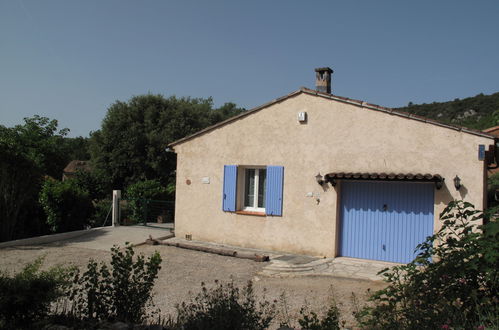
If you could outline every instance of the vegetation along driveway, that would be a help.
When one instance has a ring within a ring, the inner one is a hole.
[[[233,280],[235,284],[242,286],[252,279],[258,297],[264,297],[269,301],[276,300],[282,311],[282,301],[286,303],[290,317],[296,320],[302,305],[306,304],[312,309],[319,312],[326,311],[329,299],[334,298],[342,313],[342,318],[349,324],[353,324],[352,312],[357,308],[352,301],[353,292],[361,303],[365,300],[367,290],[377,290],[384,286],[383,282],[350,279],[327,276],[275,277],[262,276],[258,273],[265,267],[265,263],[166,246],[141,245],[135,248],[136,252],[149,256],[155,251],[159,251],[163,260],[161,270],[156,281],[154,302],[164,315],[175,313],[175,304],[188,300],[200,292],[202,281],[211,287],[216,279],[225,282]],[[0,249],[0,271],[19,271],[25,263],[35,260],[39,256],[45,256],[44,267],[49,267],[58,264],[69,264],[85,267],[90,258],[99,261],[110,261],[110,251],[104,249],[103,236],[108,241],[122,242],[126,236],[122,231],[119,238],[109,233],[94,240],[90,240],[83,237],[41,245],[9,247]]]

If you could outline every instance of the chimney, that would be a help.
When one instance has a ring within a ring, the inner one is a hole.
[[[316,75],[316,90],[320,92],[331,94],[331,76],[333,72],[332,68],[326,67],[322,67],[324,68],[317,68],[315,69]]]

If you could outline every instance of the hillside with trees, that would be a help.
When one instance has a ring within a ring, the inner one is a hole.
[[[499,92],[489,95],[485,95],[481,93],[475,96],[462,99],[458,98],[452,101],[444,102],[434,102],[430,104],[414,104],[410,101],[407,107],[395,108],[395,110],[402,111],[437,120],[444,123],[457,125],[480,130],[499,125],[498,121],[499,105]]]

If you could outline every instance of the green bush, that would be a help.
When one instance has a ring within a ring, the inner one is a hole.
[[[104,225],[111,225],[111,216],[112,200],[108,199],[104,199],[94,202],[94,211],[89,220],[89,225],[92,227],[100,227]]]
[[[102,172],[97,170],[87,171],[83,171],[79,170],[72,179],[75,180],[77,185],[88,192],[89,195],[92,200],[100,200],[111,196],[112,188],[108,178]]]
[[[58,181],[48,178],[43,184],[39,197],[39,201],[43,209],[47,216],[47,222],[52,232],[64,232],[83,229],[88,225],[88,220],[93,212],[93,207],[91,199],[87,191],[80,187],[74,180]]]
[[[139,323],[143,321],[148,315],[148,308],[152,307],[152,290],[158,273],[161,268],[160,264],[162,260],[158,252],[156,252],[146,260],[141,254],[134,260],[134,251],[132,246],[127,244],[123,251],[116,246],[111,249],[112,253],[111,268],[104,263],[99,265],[91,259],[84,274],[76,271],[73,278],[73,286],[69,293],[70,300],[74,302],[72,313],[79,320],[116,320]]]
[[[135,222],[143,222],[147,220],[144,218],[147,206],[147,200],[158,200],[166,198],[167,192],[167,188],[163,187],[158,180],[145,180],[132,184],[128,186],[125,192],[125,197],[127,200],[129,211],[129,218]]]
[[[241,290],[235,286],[233,282],[230,282],[225,285],[215,280],[216,287],[212,289],[207,289],[204,283],[202,283],[202,292],[192,301],[188,303],[184,302],[176,307],[178,314],[175,328],[188,330],[205,329],[227,330],[250,329],[255,330],[268,328],[275,315],[275,305],[265,301],[258,304],[256,302],[251,281],[245,286]]]
[[[60,267],[56,267],[46,271],[40,271],[43,258],[39,258],[32,263],[26,265],[23,270],[12,277],[6,274],[0,274],[0,329],[8,329],[31,328],[34,323],[40,321],[46,317],[49,313],[50,305],[63,295],[68,270]]]
[[[418,247],[422,252],[409,264],[386,269],[381,272],[389,284],[386,288],[375,293],[371,298],[374,306],[365,308],[356,315],[361,325],[368,328],[383,329],[435,329],[443,327],[472,329],[480,326],[496,328],[499,326],[499,311],[497,293],[499,289],[499,222],[493,221],[484,226],[480,226],[476,223],[482,221],[483,215],[470,204],[462,201],[452,201],[445,209],[440,216],[443,225],[441,229]]]
[[[488,200],[488,204],[493,206],[499,204],[499,202],[495,200],[495,192],[499,187],[499,173],[493,173],[487,180]]]
[[[344,324],[343,322],[340,322],[340,315],[339,310],[334,300],[332,300],[330,305],[325,315],[321,318],[319,318],[318,314],[313,311],[308,311],[306,307],[302,307],[300,311],[301,318],[297,321],[303,330],[339,330],[343,328]]]

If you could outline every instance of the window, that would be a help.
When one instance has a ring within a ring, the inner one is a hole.
[[[243,175],[244,185],[244,193],[242,197],[243,201],[243,207],[239,208],[250,211],[257,211],[264,212],[265,210],[266,174],[266,168],[245,168],[244,171],[240,171],[241,175]]]
[[[224,172],[223,195],[223,210],[229,212],[243,211],[254,212],[269,215],[282,215],[283,172],[283,166],[248,166],[224,165]]]

